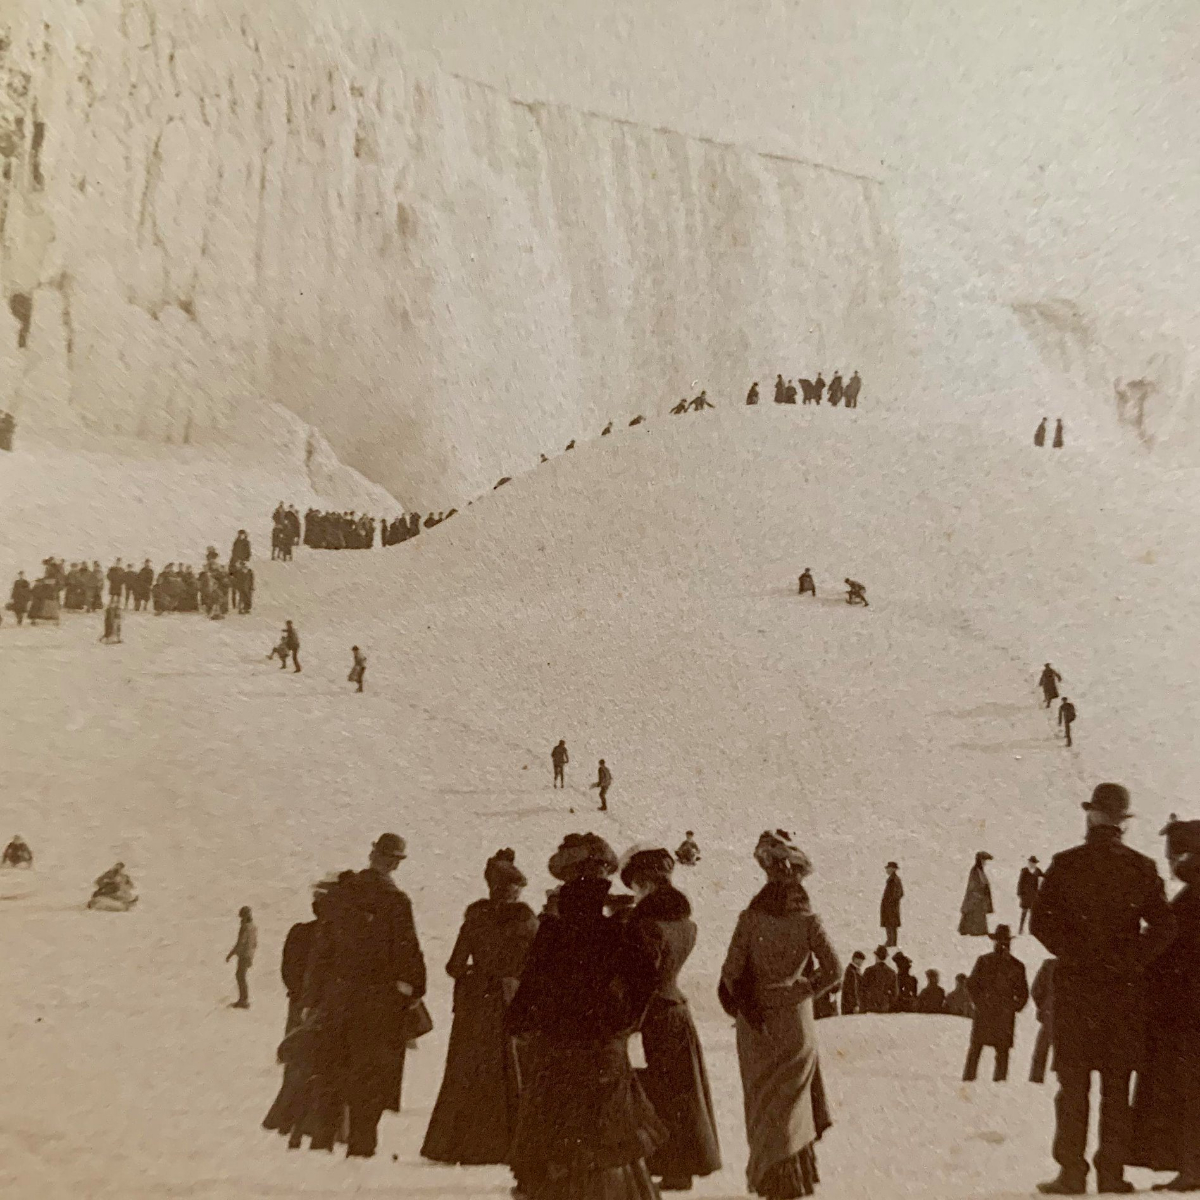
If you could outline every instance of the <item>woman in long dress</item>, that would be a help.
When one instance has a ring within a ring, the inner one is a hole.
[[[421,1151],[422,1157],[443,1163],[480,1165],[507,1163],[516,1121],[519,1086],[519,1074],[514,1045],[504,1026],[507,1008],[516,992],[526,958],[539,926],[536,915],[519,897],[527,879],[516,866],[514,851],[505,848],[488,860],[484,873],[490,897],[470,904],[445,970],[454,980],[454,1012],[443,1080]]]
[[[722,971],[719,994],[724,1009],[736,1019],[736,1035],[749,1149],[747,1180],[750,1193],[776,1200],[812,1195],[819,1180],[815,1144],[831,1124],[820,1074],[812,999],[831,991],[840,981],[840,963],[818,916],[812,910],[803,880],[812,871],[808,858],[787,833],[779,830],[762,834],[753,855],[769,879],[739,918]],[[810,979],[803,974],[811,954],[817,959],[817,971]]]
[[[671,885],[674,858],[666,848],[633,848],[625,856],[620,880],[632,890],[638,901],[628,917],[628,931],[641,945],[652,968],[651,995],[641,1027],[646,1068],[638,1074],[648,1098],[669,1131],[668,1141],[654,1153],[647,1165],[663,1191],[690,1190],[693,1177],[710,1175],[722,1168],[709,1082],[703,1054],[686,998],[678,987],[678,975],[695,946],[697,932],[687,897]]]
[[[987,851],[981,851],[976,854],[974,863],[970,871],[960,911],[961,915],[958,932],[962,936],[989,936],[988,917],[994,911],[990,886],[984,866],[992,857]]]
[[[600,836],[569,834],[549,861],[549,872],[562,883],[554,913],[544,914],[507,1016],[509,1032],[527,1040],[520,1053],[523,1068],[528,1064],[510,1160],[519,1194],[531,1200],[655,1200],[659,1196],[645,1161],[666,1138],[666,1131],[638,1083],[628,1058],[628,1038],[639,1025],[648,1002],[651,966],[621,920],[604,912],[617,858]]]
[[[1177,924],[1176,942],[1148,969],[1149,1006],[1145,1063],[1138,1073],[1133,1109],[1133,1151],[1128,1165],[1178,1172],[1173,1179],[1154,1188],[1159,1191],[1200,1191],[1200,821],[1173,822],[1167,828],[1167,852],[1174,874],[1186,885],[1170,902]]]

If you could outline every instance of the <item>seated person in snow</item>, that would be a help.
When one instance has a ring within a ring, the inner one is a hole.
[[[860,603],[864,606],[868,606],[868,602],[865,594],[865,585],[848,578],[844,580],[848,590],[847,601],[848,604]]]
[[[123,863],[119,862],[96,879],[94,891],[87,908],[111,911],[126,911],[137,903],[137,897],[132,881],[126,872]]]
[[[688,830],[684,840],[675,853],[676,860],[680,865],[689,866],[695,866],[700,860],[700,854],[698,844],[695,840],[693,831]]]
[[[810,568],[805,568],[799,579],[799,595],[810,594],[816,597],[815,583]]]
[[[31,867],[33,860],[32,850],[20,835],[16,835],[6,847],[0,860],[0,865],[16,867],[22,865]]]

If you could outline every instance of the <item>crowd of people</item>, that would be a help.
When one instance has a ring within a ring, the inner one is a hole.
[[[308,548],[330,550],[355,549],[370,549],[374,547],[376,532],[376,519],[353,511],[339,512],[325,512],[310,508],[304,515],[303,541]]]
[[[1051,1052],[1060,1087],[1054,1153],[1061,1174],[1038,1187],[1045,1194],[1081,1195],[1085,1189],[1088,1077],[1100,1073],[1102,1114],[1096,1168],[1101,1192],[1127,1192],[1126,1166],[1175,1171],[1163,1190],[1200,1189],[1200,821],[1171,821],[1166,829],[1168,860],[1184,888],[1169,905],[1154,862],[1122,844],[1130,797],[1120,785],[1101,784],[1086,804],[1085,843],[1055,856],[1035,893],[1018,888],[1034,936],[1051,952],[1030,987],[1007,924],[988,934],[994,944],[947,995],[933,969],[920,990],[907,957],[880,945],[869,968],[858,951],[844,972],[804,886],[812,864],[792,835],[779,829],[763,833],[753,850],[766,882],[737,919],[719,978],[719,1001],[734,1022],[749,1154],[747,1181],[751,1194],[783,1200],[812,1194],[819,1180],[816,1145],[830,1121],[814,1021],[831,1013],[839,989],[842,1013],[906,1012],[970,1018],[964,1081],[974,1081],[984,1049],[994,1048],[994,1080],[1005,1080],[1017,1016],[1033,995],[1039,1026],[1029,1078],[1040,1083]],[[620,857],[595,833],[567,835],[547,864],[555,885],[538,915],[520,897],[528,882],[510,848],[495,853],[483,869],[488,896],[469,905],[445,970],[454,981],[454,1006],[443,1079],[420,1150],[428,1160],[463,1165],[508,1164],[515,1178],[514,1195],[532,1200],[647,1200],[720,1170],[721,1152],[703,1048],[678,979],[698,936],[690,905],[674,876],[676,863],[700,856],[691,832],[676,855],[659,845],[637,844]],[[285,1076],[263,1124],[300,1146],[371,1156],[383,1112],[399,1109],[405,1053],[434,1023],[423,1001],[428,980],[411,904],[390,878],[407,855],[403,839],[389,832],[374,842],[367,869],[330,875],[314,889],[313,918],[288,932],[281,966],[290,1004],[279,1054]],[[890,862],[881,915],[890,934],[899,929],[898,865]],[[614,875],[630,892],[613,893]]]
[[[862,384],[860,374],[855,370],[849,380],[844,380],[840,372],[835,371],[828,383],[820,371],[814,380],[803,378],[798,379],[802,405],[820,405],[823,400],[833,408],[843,404],[848,409],[857,407]],[[774,402],[778,404],[797,404],[797,385],[790,379],[786,380],[778,373],[774,386]],[[760,397],[758,380],[751,385],[746,397],[746,405],[759,404]]]
[[[105,612],[105,640],[119,641],[119,611],[132,607],[135,612],[154,610],[154,614],[202,612],[214,620],[227,615],[231,607],[244,616],[252,611],[255,582],[249,538],[245,530],[238,531],[227,563],[222,563],[215,547],[208,546],[204,566],[198,570],[181,563],[169,563],[157,574],[148,558],[139,566],[116,559],[106,572],[98,561],[67,564],[60,558],[43,559],[41,576],[31,581],[19,570],[5,608],[14,615],[17,623],[59,622],[61,612]]]

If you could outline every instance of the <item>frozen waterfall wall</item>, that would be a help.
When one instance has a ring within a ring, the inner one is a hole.
[[[363,14],[266,0],[11,0],[0,15],[0,407],[15,407],[22,426],[65,438],[71,430],[168,442],[235,436],[239,416],[262,404],[282,404],[326,435],[338,455],[410,505],[453,502],[618,417],[662,409],[695,386],[739,403],[750,380],[815,372],[861,370],[865,404],[887,404],[906,388],[898,258],[880,184],[868,178],[554,107],[522,104],[409,59],[399,35]]]

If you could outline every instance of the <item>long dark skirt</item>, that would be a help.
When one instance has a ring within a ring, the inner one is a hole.
[[[722,1168],[714,1112],[702,1049],[687,1004],[653,1002],[641,1027],[647,1067],[637,1075],[650,1102],[668,1130],[668,1139],[647,1162],[651,1174],[670,1180],[711,1175]]]
[[[478,986],[459,987],[442,1083],[421,1150],[422,1157],[444,1163],[478,1165],[507,1163],[516,1124],[519,1084],[515,1046],[504,1030],[505,997],[500,984],[480,981]]]
[[[1127,1165],[1200,1175],[1200,1035],[1191,1030],[1169,1029],[1155,1030],[1152,1024],[1144,1064],[1138,1073],[1134,1095],[1132,1152]]]
[[[657,1200],[658,1195],[645,1161],[667,1137],[667,1130],[655,1114],[629,1064],[625,1037],[597,1043],[565,1043],[538,1037],[522,1053],[522,1063],[529,1073],[521,1095],[516,1133],[510,1159],[519,1188],[532,1200]]]

